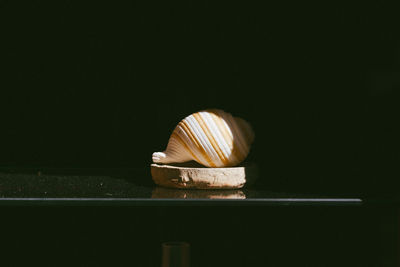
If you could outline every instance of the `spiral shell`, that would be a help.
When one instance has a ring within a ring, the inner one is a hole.
[[[191,114],[183,119],[176,127],[170,137],[166,150],[163,152],[157,152],[153,153],[152,158],[154,163],[179,163],[193,160],[207,167],[225,167],[238,165],[246,158],[250,150],[250,146],[254,140],[254,133],[250,125],[244,120],[240,118],[234,117],[229,113],[216,109],[210,109]]]

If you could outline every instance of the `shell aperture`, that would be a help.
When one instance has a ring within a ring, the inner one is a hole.
[[[165,164],[172,163],[180,163],[193,160],[207,167],[224,167],[235,166],[242,162],[247,156],[250,150],[250,146],[254,140],[254,133],[250,124],[240,118],[234,117],[229,113],[216,109],[209,109],[194,113],[181,120],[172,133],[168,142],[167,149],[163,152],[157,152],[153,153],[152,158],[153,162]]]

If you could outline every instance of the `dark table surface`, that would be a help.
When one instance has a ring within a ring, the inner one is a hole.
[[[0,205],[104,205],[108,206],[113,205],[117,206],[134,205],[274,205],[278,206],[285,205],[314,205],[318,206],[325,205],[341,206],[382,205],[400,205],[400,198],[393,195],[386,195],[372,196],[356,194],[330,193],[278,192],[266,188],[254,186],[237,190],[190,190],[165,188],[157,186],[152,182],[150,174],[142,173],[134,169],[50,169],[21,168],[17,169],[0,169]]]

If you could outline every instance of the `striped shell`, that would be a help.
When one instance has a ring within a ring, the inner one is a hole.
[[[183,119],[176,127],[170,137],[166,150],[163,152],[154,152],[152,158],[154,163],[179,163],[193,160],[207,167],[225,167],[239,165],[247,156],[254,138],[254,133],[250,125],[245,121],[221,110],[213,109],[198,112],[190,115]]]

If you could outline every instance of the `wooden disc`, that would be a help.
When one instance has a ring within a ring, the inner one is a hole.
[[[151,172],[153,180],[157,185],[172,188],[183,188],[206,189],[234,189],[241,188],[246,184],[254,182],[258,174],[257,167],[253,164],[247,164],[242,166],[222,168],[210,168],[201,166],[194,163],[189,163],[187,164],[165,165],[155,164],[151,164]]]

